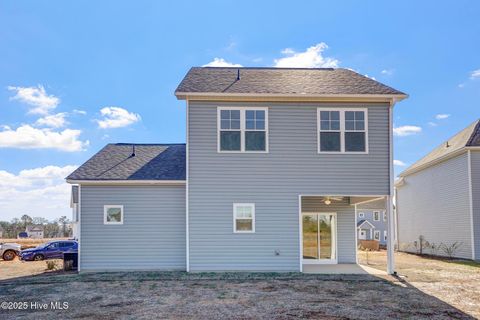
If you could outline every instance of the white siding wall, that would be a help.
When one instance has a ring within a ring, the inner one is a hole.
[[[475,259],[480,261],[480,151],[472,151],[471,154],[472,185],[473,215],[474,234],[475,252]]]
[[[422,234],[428,242],[437,244],[444,243],[448,245],[456,241],[463,242],[457,253],[458,257],[471,259],[472,255],[470,217],[469,184],[467,165],[468,159],[467,153],[461,155],[411,175],[405,177],[405,184],[397,189],[398,238],[401,250],[405,244],[417,241]],[[408,251],[415,251],[411,247]],[[441,250],[438,254],[444,254]]]
[[[101,270],[186,270],[185,223],[185,186],[81,186],[81,191],[80,266],[82,271]],[[104,225],[104,205],[124,205],[124,223],[120,225]]]

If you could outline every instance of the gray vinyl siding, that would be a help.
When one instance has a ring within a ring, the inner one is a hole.
[[[302,197],[302,213],[336,213],[337,219],[337,239],[338,263],[356,263],[355,226],[355,207],[348,204],[348,201],[344,203],[336,203],[334,202],[328,206],[323,203],[321,198],[315,197]]]
[[[189,151],[189,194],[190,266],[192,271],[223,270],[286,271],[298,271],[300,267],[298,194],[320,195],[324,194],[361,195],[386,195],[389,191],[389,172],[388,105],[342,104],[242,103],[214,103],[189,101]],[[269,108],[269,154],[242,153],[217,153],[217,106],[260,106]],[[369,125],[369,154],[317,154],[317,106],[332,107],[368,107]],[[256,232],[252,234],[233,234],[233,206],[236,202],[256,203]],[[350,237],[355,237],[352,225]],[[349,245],[354,249],[354,242],[350,240]],[[278,249],[281,255],[274,255]]]
[[[406,250],[406,245],[418,240],[422,234],[428,242],[438,244],[442,243],[449,245],[456,241],[463,243],[455,256],[470,259],[472,258],[469,186],[468,167],[468,155],[465,153],[458,156],[405,177],[403,185],[397,188],[397,197],[398,241],[402,250]],[[412,246],[406,251],[415,251]],[[444,255],[441,249],[437,254]]]
[[[185,213],[185,186],[81,186],[81,193],[80,265],[81,271],[98,270],[186,270]],[[124,205],[124,225],[104,225],[104,205]]]
[[[472,195],[473,215],[474,237],[475,259],[480,261],[480,151],[472,151],[471,154],[472,185]]]

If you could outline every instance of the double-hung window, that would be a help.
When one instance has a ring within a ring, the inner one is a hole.
[[[255,206],[253,203],[249,204],[241,203],[234,203],[233,208],[234,221],[233,227],[235,233],[251,233],[255,232]]]
[[[317,119],[318,117],[318,153],[368,153],[367,110],[363,108],[349,109],[334,109],[318,108]]]
[[[248,108],[220,107],[218,110],[218,152],[268,152],[268,112],[267,108]]]

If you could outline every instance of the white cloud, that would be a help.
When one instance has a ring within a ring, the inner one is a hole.
[[[404,161],[398,160],[394,160],[393,162],[395,166],[406,166],[406,163],[402,162]]]
[[[2,212],[2,219],[10,219],[14,217],[19,217],[24,214],[32,216],[41,216],[50,219],[57,218],[63,215],[70,217],[69,198],[70,200],[70,187],[63,179],[78,167],[74,165],[68,165],[63,167],[55,166],[49,166],[23,170],[16,174],[0,170],[0,212]]]
[[[39,149],[54,149],[71,152],[83,150],[89,143],[89,141],[81,141],[78,139],[81,133],[81,130],[66,129],[62,131],[56,131],[46,128],[43,129],[35,128],[29,125],[23,125],[14,130],[7,126],[0,132],[0,148]]]
[[[386,75],[388,76],[393,75],[394,71],[394,69],[385,69],[381,71],[381,74]]]
[[[59,113],[52,115],[48,115],[38,119],[35,123],[36,125],[40,126],[44,126],[53,128],[57,128],[64,127],[67,123],[66,118],[68,114],[64,112],[63,113]]]
[[[406,126],[402,126],[393,128],[393,132],[395,136],[407,136],[417,134],[421,132],[422,130],[422,128],[418,126],[408,125],[404,125]]]
[[[141,120],[140,115],[135,113],[130,112],[127,110],[120,107],[105,107],[100,110],[101,115],[104,117],[102,120],[96,120],[100,128],[104,129],[111,128],[118,128],[127,126],[132,124]]]
[[[331,67],[338,67],[339,63],[337,59],[329,57],[324,57],[322,52],[329,48],[326,44],[322,42],[314,46],[307,48],[306,51],[301,52],[297,52],[290,48],[284,49],[282,53],[285,57],[274,60],[274,66],[279,68],[296,67],[310,68]]]
[[[478,69],[473,71],[472,71],[470,75],[470,79],[473,80],[480,79],[480,69]]]
[[[229,62],[222,58],[217,58],[217,56],[214,60],[202,66],[205,67],[242,67],[242,65]]]
[[[438,126],[438,124],[434,122],[428,122],[428,126],[429,125],[433,127]]]
[[[10,100],[18,100],[29,105],[33,107],[29,111],[29,113],[34,114],[46,115],[52,110],[56,108],[60,102],[59,98],[53,95],[48,95],[42,85],[38,85],[37,87],[21,87],[9,86],[8,90],[16,92],[16,95],[10,98]]]
[[[434,117],[438,120],[446,119],[450,117],[450,114],[438,114]]]
[[[77,109],[74,109],[73,112],[75,114],[86,115],[87,113],[86,111]]]

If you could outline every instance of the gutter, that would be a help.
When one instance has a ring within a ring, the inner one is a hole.
[[[391,102],[393,101],[398,102],[409,97],[405,94],[322,94],[277,94],[273,93],[269,94],[249,93],[229,93],[207,92],[174,92],[178,100],[254,100],[264,101],[273,100],[281,100],[285,101],[285,99],[313,101],[311,100],[324,101],[344,101],[361,102],[365,101],[380,102]]]

